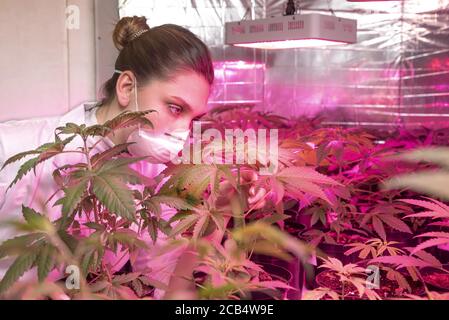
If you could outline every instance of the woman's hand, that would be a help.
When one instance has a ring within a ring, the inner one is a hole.
[[[247,197],[248,205],[251,210],[256,210],[262,208],[266,205],[266,201],[267,191],[266,189],[257,185],[258,178],[259,178],[256,172],[252,170],[242,170],[240,173],[240,185],[242,190]],[[219,192],[219,196],[217,200],[217,206],[225,206],[230,204],[230,200],[232,196],[236,191],[229,181],[227,180],[220,183]]]

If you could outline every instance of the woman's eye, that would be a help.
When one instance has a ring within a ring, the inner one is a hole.
[[[169,107],[171,111],[174,115],[178,115],[182,113],[183,109],[182,107],[175,105],[169,105]]]

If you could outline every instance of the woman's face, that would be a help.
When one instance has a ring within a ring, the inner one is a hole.
[[[172,132],[176,130],[186,131],[190,129],[192,121],[196,120],[205,114],[210,91],[210,86],[206,79],[201,75],[193,71],[184,71],[178,73],[169,80],[153,80],[143,86],[138,83],[137,98],[139,111],[155,110],[148,115],[148,119],[152,121],[156,132]],[[119,103],[129,111],[136,111],[135,97],[134,92],[134,79],[132,75],[128,75],[128,81],[124,73],[123,83],[130,82],[123,88],[125,93],[123,101],[120,101],[122,93],[118,92],[118,97]]]

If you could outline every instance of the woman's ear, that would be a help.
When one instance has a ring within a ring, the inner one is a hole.
[[[121,108],[126,109],[130,104],[133,98],[133,91],[135,87],[134,84],[135,78],[134,74],[130,71],[123,71],[120,75],[117,81],[116,88],[116,92],[117,100]]]

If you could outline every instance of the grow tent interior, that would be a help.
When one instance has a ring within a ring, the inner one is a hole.
[[[215,0],[189,1],[121,0],[120,5],[120,16],[145,15],[148,19],[150,27],[166,23],[176,23],[186,27],[198,35],[210,46],[216,66],[216,83],[209,105],[255,105],[259,110],[273,112],[286,116],[305,116],[325,115],[324,125],[362,126],[372,128],[395,128],[399,126],[412,127],[423,125],[434,128],[447,126],[449,117],[449,40],[448,17],[449,0],[426,0],[351,2],[340,0],[302,0],[298,2],[301,13],[334,14],[339,17],[356,19],[358,24],[358,40],[356,44],[339,46],[277,50],[265,50],[228,46],[224,45],[224,26],[226,22],[281,15],[285,9],[286,0]]]

